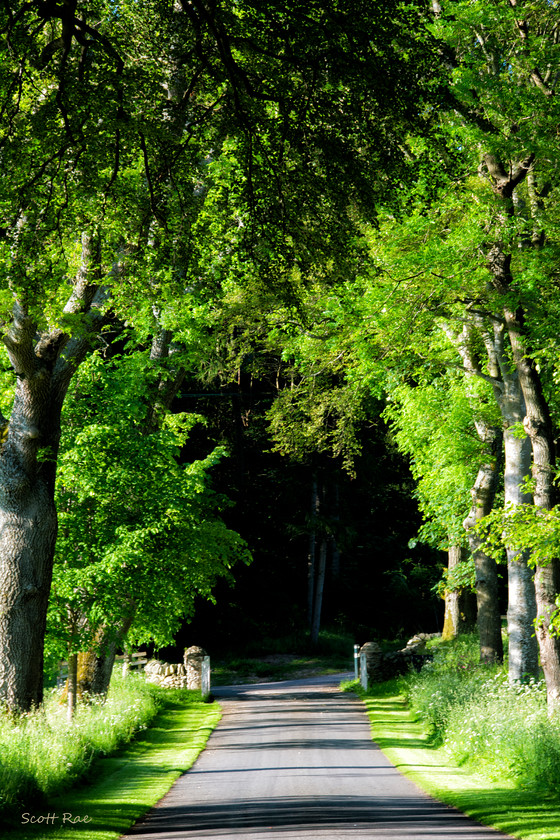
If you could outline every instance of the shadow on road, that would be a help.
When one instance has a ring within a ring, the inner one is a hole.
[[[193,804],[177,807],[160,806],[147,824],[138,824],[131,832],[130,837],[137,835],[167,838],[200,837],[202,832],[214,832],[219,836],[233,836],[237,830],[245,834],[298,829],[303,833],[310,828],[331,829],[333,838],[337,837],[337,831],[347,827],[357,831],[361,829],[370,831],[375,826],[383,829],[383,836],[405,837],[440,837],[444,840],[473,840],[477,835],[489,837],[485,829],[476,827],[462,815],[428,799],[419,803],[418,799],[401,799],[389,804],[374,797],[342,797],[281,798],[270,800],[240,800],[235,803],[214,804],[210,807]]]

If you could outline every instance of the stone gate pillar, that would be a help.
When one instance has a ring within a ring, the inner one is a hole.
[[[360,650],[360,658],[362,663],[365,659],[367,674],[367,680],[369,684],[382,680],[381,670],[382,652],[381,648],[376,642],[366,642]]]
[[[187,688],[201,690],[202,688],[202,674],[203,660],[207,655],[205,650],[198,646],[192,646],[185,649],[184,656],[184,664],[186,669],[187,679]]]

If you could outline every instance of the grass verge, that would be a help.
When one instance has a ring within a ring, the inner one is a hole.
[[[119,837],[166,793],[181,774],[191,767],[221,716],[219,706],[202,702],[198,691],[169,691],[169,699],[162,700],[163,706],[150,727],[139,735],[135,741],[112,756],[98,759],[93,765],[85,783],[70,790],[61,796],[47,799],[39,808],[28,808],[8,825],[2,834],[3,840],[115,840]]]
[[[462,811],[481,823],[523,840],[560,840],[560,799],[557,794],[535,789],[521,789],[511,780],[497,780],[454,763],[444,746],[437,746],[428,726],[413,713],[401,693],[397,680],[375,686],[365,694],[352,683],[348,684],[362,695],[371,723],[372,737],[390,760],[400,771],[427,792],[441,801]]]

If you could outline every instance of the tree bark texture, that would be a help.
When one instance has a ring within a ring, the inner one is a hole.
[[[446,590],[444,594],[445,607],[444,622],[442,634],[442,640],[448,641],[453,639],[470,628],[474,622],[470,614],[470,610],[467,602],[471,592],[465,593],[461,588]],[[456,566],[467,559],[467,553],[462,545],[450,545],[448,551],[448,570],[450,574]]]
[[[132,609],[118,627],[103,626],[99,628],[95,640],[95,650],[81,651],[77,654],[76,683],[76,698],[81,701],[94,697],[103,698],[107,694],[114,666],[117,650],[123,647],[128,632],[133,622],[134,614]],[[70,670],[69,675],[62,697],[63,701],[70,690]]]
[[[488,329],[479,316],[475,321],[486,347],[491,381],[504,426],[504,500],[506,509],[533,502],[531,495],[523,492],[523,481],[531,475],[531,443],[529,437],[520,437],[515,427],[523,423],[526,415],[526,408],[517,370],[506,353],[504,342],[504,324],[495,320]],[[535,633],[535,621],[537,612],[533,572],[528,563],[528,553],[517,551],[506,545],[508,568],[508,598],[509,676],[511,681],[518,681],[528,676],[538,677],[538,645]]]
[[[524,400],[526,413],[523,424],[531,442],[532,454],[532,475],[534,483],[534,505],[546,511],[555,505],[555,490],[553,482],[555,462],[555,450],[551,418],[538,371],[529,354],[525,336],[524,314],[522,310],[514,310],[506,303],[503,309],[504,318]],[[535,576],[535,589],[537,613],[536,630],[541,662],[547,687],[547,702],[550,712],[560,709],[560,639],[551,632],[551,617],[557,608],[556,600],[560,591],[560,567],[558,558],[551,557],[547,565],[536,565]],[[488,265],[496,291],[505,297],[512,285],[511,254],[506,254],[498,242],[488,251]]]
[[[528,552],[516,551],[506,545],[508,570],[508,614],[509,660],[509,677],[511,681],[519,681],[530,676],[537,677],[539,670],[538,644],[535,634],[535,621],[537,614],[534,574],[528,563]],[[530,473],[531,453],[531,445],[528,437],[521,439],[515,436],[510,428],[505,430],[505,504],[521,505],[530,501],[523,493],[521,485],[523,479]]]
[[[478,413],[477,406],[473,405],[475,412],[475,425],[478,437],[484,446],[486,457],[479,467],[475,483],[471,491],[472,499],[471,509],[463,524],[466,531],[475,566],[476,577],[477,623],[480,639],[480,662],[489,664],[503,661],[503,650],[497,569],[495,560],[482,549],[482,541],[475,531],[476,525],[490,513],[494,504],[502,461],[502,445],[503,437],[501,429],[491,424],[483,415]],[[467,324],[460,335],[453,335],[450,330],[446,332],[455,345],[462,359],[465,372],[472,376],[480,374],[479,366],[472,348],[472,324]]]
[[[0,650],[0,700],[12,710],[25,712],[43,701],[43,648],[47,608],[52,576],[52,567],[57,531],[57,517],[54,502],[55,461],[59,443],[61,397],[52,373],[59,337],[55,336],[50,346],[32,348],[32,324],[20,317],[19,330],[12,332],[8,347],[16,363],[17,385],[7,438],[0,452]]]
[[[514,358],[519,374],[519,378],[526,405],[526,414],[524,425],[531,441],[533,457],[534,504],[544,510],[549,510],[555,505],[555,490],[553,482],[555,461],[555,452],[551,419],[543,393],[538,372],[528,354],[524,339],[522,313],[510,311],[506,306],[504,311]],[[560,639],[551,630],[551,618],[557,607],[556,601],[560,592],[560,560],[553,556],[546,565],[537,565],[535,573],[535,588],[537,612],[536,631],[541,661],[547,687],[547,699],[549,710],[553,712],[560,710]]]
[[[68,657],[68,668],[67,691],[66,704],[67,702],[67,718],[68,722],[71,722],[74,716],[77,701],[78,687],[77,679],[78,675],[78,655],[75,653],[70,653]]]
[[[59,446],[61,409],[72,375],[91,347],[88,331],[96,329],[100,321],[98,289],[89,286],[87,269],[92,253],[91,238],[84,237],[82,245],[82,265],[65,312],[72,314],[82,311],[85,317],[80,337],[73,339],[59,329],[38,336],[35,321],[19,303],[15,304],[12,328],[3,338],[16,378],[15,396],[10,419],[0,418],[8,433],[0,449],[0,651],[0,702],[15,712],[26,712],[43,701],[43,647],[57,528],[57,518],[54,500],[56,461]]]
[[[99,641],[99,648],[95,655],[89,659],[92,669],[89,680],[91,694],[100,697],[105,697],[108,692],[115,661],[117,650],[122,647],[133,620],[132,615],[125,619],[117,629],[102,628]]]
[[[526,413],[523,423],[531,442],[532,452],[532,475],[534,482],[534,505],[547,512],[555,505],[555,492],[553,482],[555,463],[555,450],[551,419],[538,371],[528,351],[523,310],[513,308],[507,298],[513,285],[512,257],[497,240],[488,250],[487,263],[495,290],[504,298],[503,315],[525,404]],[[547,687],[548,709],[552,712],[560,710],[560,639],[551,632],[551,618],[556,609],[556,601],[560,591],[560,570],[558,558],[552,557],[547,565],[537,565],[535,573],[535,588],[537,612],[536,631],[541,661]],[[542,231],[534,227],[540,222],[533,206],[536,193],[533,169],[534,153],[514,165],[504,166],[500,160],[490,155],[483,156],[494,187],[503,220],[514,215],[513,195],[517,186],[529,177],[529,204],[533,213],[532,247],[539,248],[543,241]]]
[[[501,662],[503,658],[503,646],[501,634],[501,618],[500,613],[497,568],[495,560],[486,554],[481,547],[481,540],[475,531],[475,526],[492,511],[497,487],[501,460],[498,453],[501,448],[501,434],[495,429],[493,430],[495,459],[480,465],[475,483],[472,490],[473,503],[469,515],[464,522],[468,537],[470,549],[474,559],[476,575],[477,623],[480,640],[480,662],[487,664]]]

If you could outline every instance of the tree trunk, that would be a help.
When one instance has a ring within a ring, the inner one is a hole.
[[[508,299],[514,280],[511,269],[512,253],[507,253],[499,240],[488,250],[487,261],[494,288],[504,299],[503,314],[526,408],[526,414],[523,425],[531,441],[533,458],[532,475],[534,482],[534,505],[548,512],[555,504],[554,476],[555,468],[555,450],[551,419],[538,371],[529,353],[525,335],[524,312],[512,309]],[[536,632],[547,689],[547,700],[550,713],[560,709],[560,638],[551,633],[551,618],[556,609],[560,583],[560,568],[558,558],[552,557],[547,565],[537,565],[535,573],[535,588],[537,611]],[[486,154],[484,160],[494,185],[494,189],[504,222],[514,214],[513,194],[516,188],[530,175],[529,196],[536,195],[532,169],[534,153],[512,166],[511,161],[507,167],[492,155]],[[542,231],[536,232],[535,224],[539,221],[537,212],[533,216],[532,246],[539,248],[543,240]]]
[[[455,638],[463,632],[468,622],[467,616],[465,614],[462,602],[464,598],[462,590],[459,588],[445,590],[444,597],[445,605],[444,624],[442,634],[442,641],[449,641]],[[466,561],[466,553],[464,549],[461,545],[450,545],[448,551],[448,568],[449,574],[460,563]]]
[[[67,691],[66,704],[67,702],[67,718],[68,722],[71,722],[74,716],[77,700],[77,683],[78,655],[75,653],[69,653],[68,658],[68,668]]]
[[[56,513],[51,493],[41,480],[11,468],[8,457],[3,451],[0,460],[0,648],[0,701],[16,712],[25,712],[41,704],[43,696],[43,649],[47,608],[52,576],[52,566],[57,527]],[[15,484],[19,485],[13,493],[9,492]]]
[[[503,435],[500,428],[492,425],[482,414],[477,417],[475,405],[475,425],[478,436],[484,447],[488,457],[485,463],[481,464],[472,491],[472,508],[463,524],[468,536],[469,544],[475,565],[476,578],[477,622],[480,639],[480,662],[488,664],[503,661],[503,645],[501,631],[497,569],[495,561],[481,549],[482,542],[475,532],[475,527],[493,508],[500,473]],[[472,323],[467,323],[460,335],[453,335],[450,329],[446,330],[448,336],[454,343],[462,359],[465,370],[469,375],[480,375],[480,369],[472,347]]]
[[[18,302],[14,306],[12,328],[3,338],[16,378],[15,396],[9,423],[0,414],[0,420],[7,429],[7,435],[0,449],[0,651],[0,702],[15,712],[25,712],[41,704],[43,695],[43,647],[57,528],[57,516],[54,501],[56,462],[59,447],[61,409],[72,375],[91,348],[91,334],[104,322],[98,308],[105,295],[104,290],[90,286],[88,273],[92,255],[91,238],[83,236],[82,265],[71,296],[64,310],[69,315],[84,313],[80,337],[71,339],[59,329],[37,336],[36,322]]]
[[[525,403],[517,371],[506,354],[504,343],[504,324],[494,321],[491,329],[487,329],[480,317],[474,318],[485,342],[494,392],[504,425],[504,448],[505,458],[504,481],[504,501],[506,510],[532,502],[532,497],[522,491],[523,482],[531,474],[531,444],[528,437],[519,437],[515,427],[524,421],[526,413]],[[508,605],[509,673],[510,680],[517,681],[527,676],[538,676],[538,644],[533,630],[537,612],[533,574],[528,564],[528,552],[517,552],[506,545],[508,565]]]
[[[18,332],[11,335],[9,349],[17,364],[16,371],[18,375],[15,397],[6,439],[0,452],[0,565],[0,700],[13,711],[26,712],[43,701],[43,647],[57,528],[57,517],[54,502],[55,461],[60,437],[60,398],[53,390],[51,353],[56,353],[58,341],[56,336],[51,346],[32,351],[31,336],[32,322],[21,316]]]
[[[555,456],[552,426],[547,404],[542,391],[539,374],[528,354],[524,339],[522,313],[510,311],[507,307],[503,310],[526,407],[525,429],[531,441],[533,457],[534,503],[539,509],[550,510],[555,504],[554,472]],[[547,702],[551,713],[560,710],[560,638],[551,631],[551,618],[557,607],[557,599],[560,592],[560,564],[558,558],[552,557],[547,565],[537,565],[535,573],[535,588],[537,611],[536,632],[547,689]],[[509,262],[504,266],[509,273]]]
[[[309,541],[308,567],[307,582],[307,621],[310,631],[312,630],[313,622],[316,580],[316,566],[317,522],[320,511],[320,499],[318,489],[317,475],[313,475],[312,484]]]
[[[537,610],[533,571],[528,564],[528,553],[514,550],[506,545],[508,570],[508,599],[509,677],[511,681],[519,681],[525,678],[538,676],[538,644],[535,634],[535,622]],[[505,432],[505,498],[506,510],[509,503],[517,506],[528,502],[529,498],[523,494],[521,485],[524,478],[530,474],[531,446],[529,438],[519,439],[509,427]]]
[[[481,541],[474,529],[477,523],[491,512],[494,501],[498,480],[500,459],[498,453],[501,446],[501,435],[495,429],[495,460],[481,465],[472,491],[473,501],[471,511],[464,523],[475,565],[476,574],[477,624],[480,640],[480,661],[488,665],[503,661],[503,646],[501,634],[501,622],[498,592],[498,582],[496,562],[481,549]]]
[[[116,655],[118,649],[123,647],[126,637],[134,618],[134,613],[130,612],[118,628],[106,626],[101,627],[96,635],[95,650],[83,651],[78,654],[77,679],[77,696],[81,698],[91,696],[102,698],[106,696],[108,692]]]
[[[314,646],[318,643],[321,621],[322,606],[327,554],[327,541],[324,535],[321,540],[319,552],[319,565],[317,575],[316,587],[314,603],[313,618],[311,633],[311,641]]]

